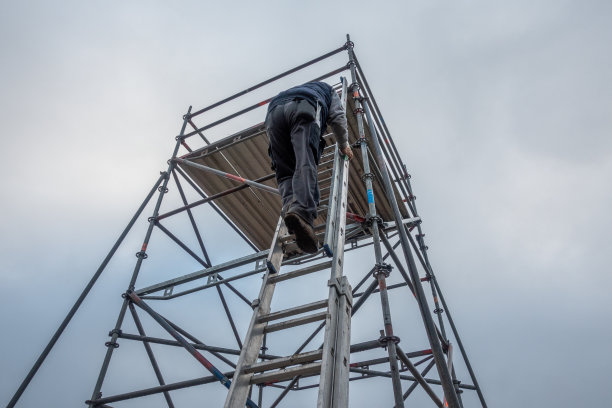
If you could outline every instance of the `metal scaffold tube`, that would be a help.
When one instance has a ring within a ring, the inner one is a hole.
[[[427,301],[410,247],[410,246],[405,228],[399,228],[400,236],[404,256],[416,290],[415,296],[420,309],[424,324],[430,343],[448,406],[451,408],[462,408],[457,396],[450,373],[446,364],[442,347],[437,336],[437,331],[428,307]],[[384,159],[381,147],[375,135],[372,139],[374,141],[376,157],[383,176],[384,185],[387,192],[387,197],[392,207],[396,223],[400,224],[402,219],[392,187],[391,182]],[[364,100],[364,107],[372,135],[376,134],[367,100]]]
[[[321,56],[307,62],[284,72],[269,79],[261,82],[253,86],[222,100],[197,111],[188,116],[194,117],[239,97],[259,88],[298,71],[314,64],[330,57],[346,49],[345,45]]]
[[[271,100],[273,98],[268,98],[259,102],[241,110],[218,120],[202,127],[198,128],[191,132],[186,134],[182,134],[176,137],[181,141],[197,134],[201,134],[201,132],[212,128],[260,107],[267,105]],[[318,77],[313,79],[313,82],[322,80],[329,77],[339,73],[347,69],[345,65]]]
[[[378,283],[384,322],[384,335],[381,339],[387,347],[396,408],[404,407],[401,384],[397,360],[396,344],[400,341],[398,337],[394,335],[388,296],[386,288],[386,279],[390,272],[390,266],[383,264],[378,219],[374,198],[372,179],[373,175],[370,171],[368,153],[368,146],[363,125],[363,111],[361,107],[360,96],[357,81],[354,58],[353,46],[347,34],[347,39],[349,58],[349,65],[351,73],[353,98],[355,103],[360,145],[364,171],[363,177],[366,187],[368,206],[368,219],[373,238],[376,266],[373,274]],[[372,138],[376,137],[375,133],[371,132]],[[398,225],[402,222],[400,218]]]
[[[159,194],[141,249],[137,254],[137,259],[128,288],[128,290],[134,290],[136,281],[143,261],[147,257],[146,250],[155,224],[154,219],[159,214],[159,210],[165,194],[168,190],[167,186],[170,179],[170,174],[176,165],[175,161],[169,160],[168,169],[164,174],[162,185],[158,188]],[[107,351],[101,367],[99,375],[93,390],[91,400],[96,400],[99,396],[114,349],[117,347],[117,341],[119,334],[128,306],[128,299],[124,298],[114,329],[111,332],[111,340],[106,343]],[[180,133],[183,134],[187,124],[187,118],[193,107],[190,106],[184,118]],[[181,139],[178,138],[171,158],[175,158],[181,145]]]

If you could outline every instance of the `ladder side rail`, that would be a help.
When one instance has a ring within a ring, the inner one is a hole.
[[[333,170],[328,207],[328,214],[336,214],[338,202],[337,196],[338,185],[340,181],[341,174],[342,173],[336,170],[342,162],[341,154],[336,143],[334,147],[334,161]],[[338,219],[337,217],[328,217],[326,225],[325,238],[323,248],[328,257],[333,257],[333,245],[335,244],[336,238],[333,234],[336,229],[335,227]],[[347,82],[345,78],[341,76],[341,81],[342,85],[341,90],[341,101],[343,109],[346,110],[347,96]]]
[[[350,346],[350,334],[352,310],[352,292],[347,277],[343,274],[344,256],[344,250],[346,235],[346,217],[348,197],[348,189],[349,161],[340,157],[341,162],[340,195],[336,211],[337,227],[334,253],[335,255],[331,277],[339,283],[339,303],[337,311],[336,340],[336,349],[334,365],[332,397],[330,408],[348,408],[349,402]],[[346,110],[347,102],[347,79],[342,77],[342,105]]]
[[[324,338],[323,349],[317,406],[319,408],[330,406],[333,386],[334,364],[334,357],[336,350],[336,342],[337,312],[339,304],[338,294],[333,283],[338,281],[336,280],[338,264],[342,265],[341,255],[338,250],[337,243],[332,243],[331,249],[333,255],[333,259],[331,267],[331,275],[329,283],[328,308],[328,313],[325,322]],[[336,231],[331,231],[329,235],[339,237],[336,233],[341,223],[338,217],[338,206],[334,206],[335,212],[328,212],[328,224],[332,219]],[[340,194],[344,187],[344,183],[336,183],[338,188],[336,188],[331,199],[337,202]],[[340,173],[343,167],[339,166],[340,162],[338,160],[334,166],[334,173]],[[343,273],[340,268],[340,275]]]
[[[264,330],[268,323],[259,321],[259,318],[270,313],[270,306],[276,283],[267,281],[271,274],[277,274],[280,268],[283,257],[283,253],[280,236],[287,235],[287,230],[281,215],[277,225],[270,250],[267,260],[268,270],[264,275],[260,292],[258,297],[253,304],[253,315],[247,332],[236,368],[234,377],[227,396],[224,407],[227,408],[243,408],[246,404],[251,385],[250,380],[253,374],[245,373],[242,372],[245,365],[251,365],[257,360],[264,336]]]
[[[334,367],[333,392],[331,407],[348,407],[349,391],[350,357],[350,334],[352,310],[352,291],[348,281],[347,277],[343,275],[344,251],[345,235],[346,217],[345,217],[347,201],[348,181],[348,161],[345,161],[343,172],[343,184],[341,204],[338,209],[339,231],[335,252],[337,253],[338,265],[335,269],[336,278],[340,283],[339,306],[337,311],[336,344],[336,349]]]
[[[343,275],[345,234],[346,230],[346,217],[348,190],[348,182],[349,164],[348,160],[340,158],[339,166],[333,172],[339,173],[338,186],[335,190],[335,195],[334,199],[337,203],[334,213],[330,213],[329,217],[335,220],[334,234],[336,238],[333,244],[333,259],[329,285],[328,317],[326,321],[323,349],[323,353],[317,407],[321,408],[338,407],[343,408],[348,406],[349,363],[350,359],[350,325],[352,297],[348,280]],[[346,79],[342,78],[343,87],[342,98],[343,107],[346,107],[347,89]]]
[[[323,249],[325,253],[328,257],[332,257],[335,238],[334,234],[337,221],[336,217],[332,216],[332,215],[336,214],[337,202],[337,191],[339,187],[339,179],[340,175],[338,171],[340,160],[340,153],[336,145],[335,147],[334,154],[333,174],[331,179],[330,192],[328,203],[328,214],[324,238]]]

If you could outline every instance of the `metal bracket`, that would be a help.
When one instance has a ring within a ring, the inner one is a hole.
[[[329,287],[333,287],[335,288],[337,293],[340,295],[342,291],[340,282],[338,282],[338,279],[329,279],[328,282],[327,286]]]
[[[400,343],[400,338],[397,336],[391,335],[393,336],[383,336],[378,339],[379,342],[386,350],[388,346],[386,345],[390,342],[392,342],[396,344]],[[381,333],[383,332],[382,330]]]
[[[254,309],[259,306],[260,302],[260,299],[259,298],[254,300],[251,303],[251,308]]]
[[[110,331],[109,332],[108,336],[111,337],[115,334],[117,334],[119,337],[122,333],[122,330],[118,329],[114,329]]]
[[[382,218],[378,215],[374,216],[368,215],[363,223],[363,227],[366,228],[371,228],[374,222],[376,221],[379,227],[379,228],[383,229],[387,228]]]
[[[367,178],[368,179],[373,180],[374,178],[374,174],[372,173],[365,173],[361,176],[361,180],[365,182]]]
[[[407,166],[404,164],[403,163],[402,167],[404,171],[404,177],[409,180],[412,177],[411,174],[409,174],[407,170]]]
[[[217,282],[219,280],[218,276],[218,272],[217,274],[216,272],[208,276],[207,280],[207,284],[210,284],[212,282]]]
[[[328,287],[334,287],[338,296],[346,296],[348,304],[352,307],[352,300],[353,300],[351,287],[346,276],[342,276],[342,277],[334,279],[330,279],[328,282]]]
[[[272,263],[268,260],[266,260],[266,265],[270,274],[277,274],[278,272]]]
[[[417,233],[416,238],[419,244],[419,248],[424,252],[424,251],[428,250],[428,246],[425,245],[424,240],[425,234],[418,234]]]
[[[379,274],[383,273],[385,277],[389,277],[390,273],[393,268],[391,265],[384,263],[380,263],[382,264],[375,264],[374,270],[373,270],[372,274],[374,278],[378,279]]]
[[[143,260],[148,258],[148,254],[145,253],[147,252],[141,251],[140,251],[136,253],[135,256],[140,259],[144,259]]]
[[[364,370],[369,370],[370,368],[370,366],[369,365],[365,365],[361,367]],[[370,377],[370,375],[365,372],[362,372],[361,375],[363,377]]]
[[[165,289],[163,295],[164,297],[171,296],[173,292],[174,286],[172,286],[170,287]]]

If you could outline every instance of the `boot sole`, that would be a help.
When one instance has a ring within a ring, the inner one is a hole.
[[[309,253],[314,253],[318,252],[318,247],[316,239],[312,236],[315,234],[311,231],[309,226],[296,214],[287,214],[284,220],[288,230],[295,234],[297,246],[304,252]]]

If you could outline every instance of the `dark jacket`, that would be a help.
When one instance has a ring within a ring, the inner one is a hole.
[[[321,129],[321,136],[326,132],[327,124],[331,125],[333,131],[340,149],[345,148],[348,144],[348,137],[346,116],[339,97],[330,85],[324,82],[311,82],[294,87],[280,93],[272,99],[268,107],[269,112],[275,107],[296,99],[304,99],[311,103],[315,109],[320,106],[320,118],[319,125]]]

